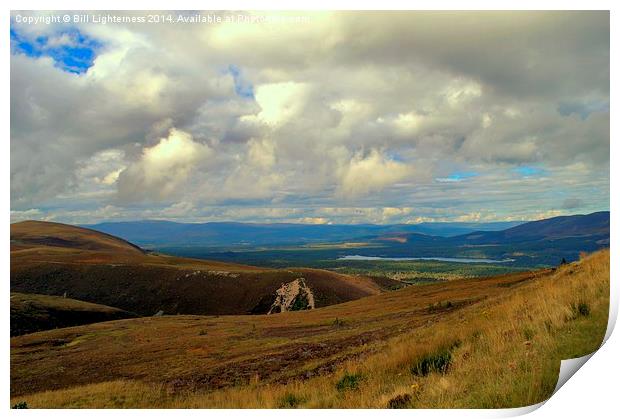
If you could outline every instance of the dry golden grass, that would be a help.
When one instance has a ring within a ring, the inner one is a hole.
[[[583,257],[580,262],[536,274],[514,274],[501,279],[466,280],[437,285],[419,286],[305,313],[288,313],[272,316],[207,318],[215,327],[205,351],[224,349],[220,364],[233,368],[239,360],[278,359],[274,354],[295,343],[331,342],[337,337],[355,340],[365,332],[374,333],[376,337],[338,350],[358,355],[333,364],[334,368],[306,379],[300,374],[326,362],[326,358],[311,358],[298,364],[274,365],[275,373],[271,375],[254,374],[250,379],[218,389],[211,386],[174,387],[153,369],[154,362],[170,376],[183,376],[183,367],[174,368],[195,355],[195,332],[189,318],[167,319],[168,324],[142,322],[142,334],[157,326],[157,333],[180,334],[166,340],[156,341],[156,345],[186,344],[182,351],[155,359],[133,374],[99,374],[88,383],[65,383],[62,389],[47,392],[43,387],[51,382],[46,370],[39,369],[40,376],[28,375],[24,366],[36,357],[48,370],[68,364],[72,356],[86,356],[95,363],[105,361],[94,350],[106,354],[105,341],[94,339],[94,347],[79,343],[69,349],[45,347],[43,342],[68,336],[66,332],[38,334],[12,340],[12,384],[18,383],[21,390],[11,399],[11,403],[26,401],[29,407],[103,407],[172,408],[176,407],[249,408],[305,407],[312,408],[384,408],[399,395],[402,407],[483,408],[516,407],[537,403],[549,397],[556,383],[560,359],[588,354],[599,346],[605,333],[609,301],[609,250]],[[130,339],[127,328],[138,319],[72,329],[70,334],[80,336],[86,333],[116,334],[116,339]],[[445,373],[435,371],[425,375],[415,375],[410,371],[424,358],[435,359],[449,348],[451,360]],[[335,317],[341,319],[347,327],[309,332]],[[292,334],[290,338],[266,339],[266,332],[284,328]],[[135,356],[134,352],[116,349],[119,357]],[[255,337],[244,340],[238,337],[257,330]],[[31,394],[24,390],[29,385],[42,390]],[[293,334],[296,329],[305,330],[304,337]],[[199,361],[216,358],[213,352]],[[468,298],[476,300],[467,304],[457,304]],[[380,335],[379,330],[394,330],[389,334]],[[252,358],[251,349],[260,353]]]

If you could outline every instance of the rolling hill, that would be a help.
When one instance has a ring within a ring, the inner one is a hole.
[[[137,315],[126,311],[111,307],[62,297],[32,294],[11,293],[10,299],[11,313],[10,321],[11,325],[11,336],[16,336],[46,330],[127,318],[137,317]]]
[[[453,239],[471,243],[484,243],[491,244],[495,243],[514,242],[538,240],[559,240],[573,238],[602,238],[609,237],[610,221],[610,212],[596,212],[586,215],[561,216],[530,222],[504,230],[492,232],[484,231],[479,231],[457,237]],[[603,243],[608,245],[608,241]]]
[[[555,266],[563,259],[570,261],[577,261],[581,252],[592,252],[609,246],[609,234],[610,212],[597,212],[586,215],[563,216],[529,222],[500,231],[478,231],[449,238],[421,236],[417,234],[401,234],[376,238],[376,241],[383,243],[382,253],[391,256],[401,256],[412,255],[428,257],[445,257],[484,258],[506,260],[514,265],[534,267],[539,266]],[[361,254],[370,254],[373,250],[363,250]]]
[[[560,359],[581,356],[596,349],[601,343],[607,323],[609,296],[609,250],[604,250],[561,268],[411,287],[309,311],[250,316],[171,316],[130,319],[48,331],[11,339],[11,403],[25,403],[30,407],[217,407],[256,408],[261,407],[366,408],[388,407],[479,408],[517,407],[538,403],[551,395],[557,381]]]
[[[268,269],[229,263],[181,258],[148,253],[128,242],[109,235],[84,228],[54,223],[28,221],[11,225],[11,291],[59,296],[63,295],[80,300],[115,307],[142,315],[153,315],[160,312],[167,314],[239,314],[268,312],[282,287],[301,279],[311,291],[315,308],[344,302],[382,292],[382,287],[370,278],[337,274],[328,271],[308,269]],[[296,299],[294,294],[289,304],[294,305]]]
[[[110,235],[79,227],[58,223],[38,221],[25,221],[11,225],[11,251],[25,250],[43,248],[67,248],[77,250],[116,252],[122,252],[130,254],[144,254],[140,248],[122,239]]]

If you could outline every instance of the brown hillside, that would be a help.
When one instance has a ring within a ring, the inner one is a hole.
[[[137,317],[135,314],[112,307],[56,296],[32,294],[11,293],[10,299],[11,315],[10,319],[11,327],[11,336],[22,335],[39,331],[87,324],[133,317]]]
[[[555,385],[560,359],[585,355],[600,344],[606,327],[609,296],[609,251],[604,251],[558,269],[416,286],[310,311],[253,316],[178,316],[121,320],[22,336],[11,339],[11,385],[12,403],[23,401],[34,407],[348,407],[386,407],[400,396],[402,407],[516,407],[540,402],[550,395]],[[424,359],[447,361],[442,371],[419,372]]]
[[[267,313],[275,298],[276,289],[302,276],[315,295],[316,308],[344,302],[382,292],[378,285],[369,278],[342,275],[320,270],[304,270],[270,269],[212,261],[199,260],[144,253],[132,244],[105,234],[86,229],[54,223],[38,222],[23,222],[11,226],[11,291],[51,295],[63,295],[80,300],[116,307],[143,315],[152,315],[162,310],[166,314],[232,314]]]
[[[86,250],[101,251],[121,252],[133,254],[142,254],[143,252],[139,247],[119,238],[107,234],[84,228],[58,223],[38,221],[26,221],[12,224],[11,225],[11,250],[19,250],[36,248],[41,247],[55,247]]]

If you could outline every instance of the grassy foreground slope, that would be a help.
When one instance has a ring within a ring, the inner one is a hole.
[[[388,407],[515,407],[537,403],[550,395],[556,383],[561,359],[587,354],[599,346],[606,330],[609,298],[609,251],[604,250],[575,263],[552,270],[418,286],[306,312],[290,312],[266,316],[227,316],[223,317],[179,316],[122,320],[32,334],[11,339],[11,403],[25,402],[31,407],[339,407],[347,408]]]
[[[127,318],[138,317],[134,314],[117,308],[56,296],[33,294],[11,293],[10,299],[11,313],[11,337],[45,330]]]
[[[382,287],[372,280],[362,276],[343,275],[318,269],[273,269],[213,261],[191,259],[146,253],[133,244],[104,233],[64,224],[34,221],[11,224],[11,291],[15,292],[51,295],[63,295],[80,300],[106,305],[149,316],[161,311],[167,314],[242,314],[267,312],[275,298],[276,292],[282,285],[303,277],[315,295],[315,306],[320,307],[344,302],[382,292]]]

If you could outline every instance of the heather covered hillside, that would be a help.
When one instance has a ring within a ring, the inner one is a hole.
[[[343,302],[383,292],[390,281],[385,279],[381,285],[367,276],[342,274],[316,269],[273,269],[206,260],[198,260],[146,253],[136,246],[106,234],[74,226],[41,222],[25,222],[11,225],[11,291],[69,297],[88,302],[107,305],[142,315],[152,315],[161,312],[168,314],[230,314],[267,313],[275,301],[278,289],[301,278],[314,292],[314,306],[319,307]]]
[[[557,269],[412,287],[315,310],[255,316],[170,316],[124,320],[45,332],[11,339],[11,403],[25,402],[31,407],[235,407],[248,408],[309,407],[315,408],[458,407],[491,408],[525,406],[545,400],[555,388],[560,360],[584,355],[598,348],[606,330],[609,299],[609,251],[602,251]]]

